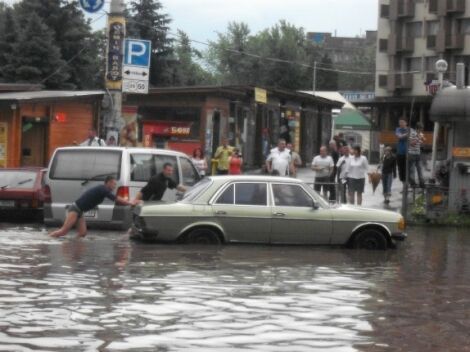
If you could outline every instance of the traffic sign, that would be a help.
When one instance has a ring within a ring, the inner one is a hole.
[[[99,11],[103,8],[105,1],[103,0],[80,0],[80,4],[84,11],[91,13],[95,13]]]
[[[151,41],[146,40],[130,39],[126,39],[125,43],[125,47],[124,64],[129,65],[149,68],[150,64],[151,46]]]
[[[144,94],[148,94],[151,51],[151,41],[135,39],[126,39],[125,42],[124,59],[124,63],[122,71],[123,81],[122,91],[125,93]]]

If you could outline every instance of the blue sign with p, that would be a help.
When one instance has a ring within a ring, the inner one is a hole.
[[[124,64],[129,65],[149,68],[150,64],[151,46],[151,42],[147,40],[130,39],[126,39],[125,44]]]

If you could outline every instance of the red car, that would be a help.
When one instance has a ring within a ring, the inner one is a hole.
[[[12,168],[0,169],[0,219],[4,220],[8,217],[33,217],[37,219],[42,219],[43,204],[45,195],[43,189],[43,180],[46,169],[35,167],[25,167],[23,168]]]

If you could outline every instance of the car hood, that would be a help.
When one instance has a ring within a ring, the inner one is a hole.
[[[369,208],[360,206],[346,205],[340,205],[340,206],[332,208],[333,219],[338,220],[356,220],[372,222],[396,222],[400,220],[402,216],[399,213],[387,210]]]

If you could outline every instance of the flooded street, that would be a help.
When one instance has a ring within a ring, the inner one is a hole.
[[[20,227],[3,223],[0,227],[0,351],[317,351],[470,351],[470,232],[464,229],[409,229],[410,239],[397,249],[384,252],[372,252],[320,247],[221,246],[212,248],[171,245],[153,245],[130,242],[124,234],[94,231],[84,240],[78,240],[71,236],[59,240],[49,238],[40,226]]]

